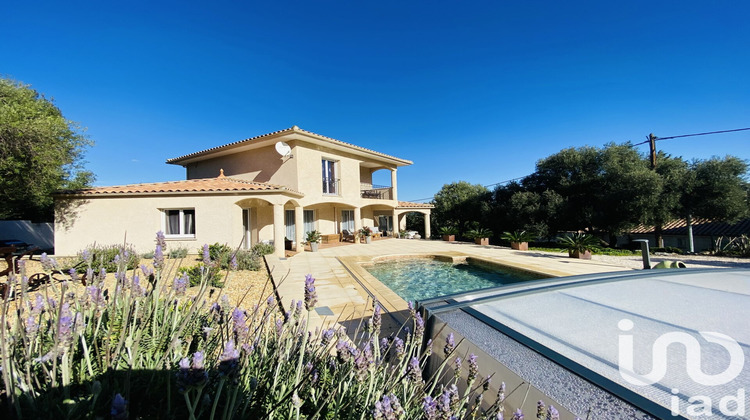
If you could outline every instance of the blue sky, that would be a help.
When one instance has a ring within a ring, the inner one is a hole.
[[[345,2],[341,1],[257,2],[43,2],[10,0],[4,4],[0,38],[0,74],[22,81],[53,98],[66,117],[88,128],[87,134],[97,143],[85,156],[99,186],[183,179],[184,169],[163,163],[168,158],[296,125],[314,132],[414,161],[414,165],[399,170],[399,199],[412,200],[433,196],[444,184],[460,180],[486,185],[530,174],[537,160],[568,147],[643,140],[651,132],[663,137],[698,132],[750,127],[750,3],[733,1],[524,2]],[[656,146],[669,153],[689,159],[731,154],[750,160],[750,131],[740,133],[660,141]]]

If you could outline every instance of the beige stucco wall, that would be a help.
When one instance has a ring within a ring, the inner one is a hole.
[[[252,243],[273,239],[273,203],[282,205],[290,199],[280,195],[253,195],[254,199],[236,195],[195,195],[117,197],[109,196],[89,198],[76,208],[76,213],[70,223],[55,222],[55,255],[73,255],[89,244],[118,244],[124,241],[134,245],[138,253],[154,250],[156,232],[165,229],[163,209],[195,208],[195,239],[168,239],[168,247],[185,247],[193,254],[205,243],[226,243],[234,247],[240,245],[244,233],[242,215],[243,206],[251,206]]]
[[[189,164],[186,166],[187,179],[213,178],[219,175],[221,168],[226,176],[257,182],[262,182],[285,186],[293,190],[299,191],[298,176],[298,165],[294,158],[286,158],[282,159],[273,146],[235,153]],[[295,148],[293,147],[292,155],[295,155]],[[318,172],[321,172],[319,167]]]

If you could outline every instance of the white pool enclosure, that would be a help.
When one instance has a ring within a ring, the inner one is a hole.
[[[647,418],[748,418],[748,389],[750,385],[750,270],[726,269],[680,270],[650,270],[548,279],[437,298],[422,302],[436,341],[448,331],[458,334],[496,361],[508,375],[517,375],[516,381],[549,398],[567,410],[566,415],[592,419]],[[519,405],[537,404],[527,391],[515,399]]]

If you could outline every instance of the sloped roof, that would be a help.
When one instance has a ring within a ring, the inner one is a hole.
[[[397,207],[400,208],[419,208],[423,209],[428,208],[434,208],[434,205],[430,204],[413,202],[399,201]]]
[[[116,186],[97,187],[88,189],[64,191],[59,194],[86,195],[117,195],[150,194],[185,193],[222,192],[283,192],[287,192],[294,195],[303,196],[299,192],[277,185],[250,181],[224,176],[222,171],[219,177],[152,183],[146,183]]]
[[[166,160],[166,163],[182,165],[186,161],[196,158],[209,155],[229,149],[259,141],[269,137],[280,136],[285,134],[298,133],[304,134],[310,137],[330,143],[383,158],[396,161],[403,165],[412,165],[412,161],[399,158],[335,139],[302,129],[295,125],[289,128],[265,134],[260,135],[210,148]]]
[[[750,234],[750,219],[744,219],[734,223],[718,222],[707,219],[702,219],[698,218],[693,220],[692,227],[694,236],[739,236],[743,234]],[[687,235],[687,224],[686,219],[678,219],[669,222],[662,227],[663,234],[668,235]],[[654,234],[654,227],[641,225],[629,232],[635,234]]]

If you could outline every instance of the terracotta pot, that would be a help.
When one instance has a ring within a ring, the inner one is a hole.
[[[476,244],[481,245],[489,245],[489,238],[475,238],[474,241]]]
[[[511,248],[515,250],[526,251],[528,250],[528,242],[511,242]]]
[[[569,255],[571,258],[575,258],[587,260],[591,260],[591,254],[590,250],[587,250],[583,252],[582,253],[576,250],[577,251],[569,251]]]
[[[455,235],[443,235],[442,238],[443,241],[455,241]]]

